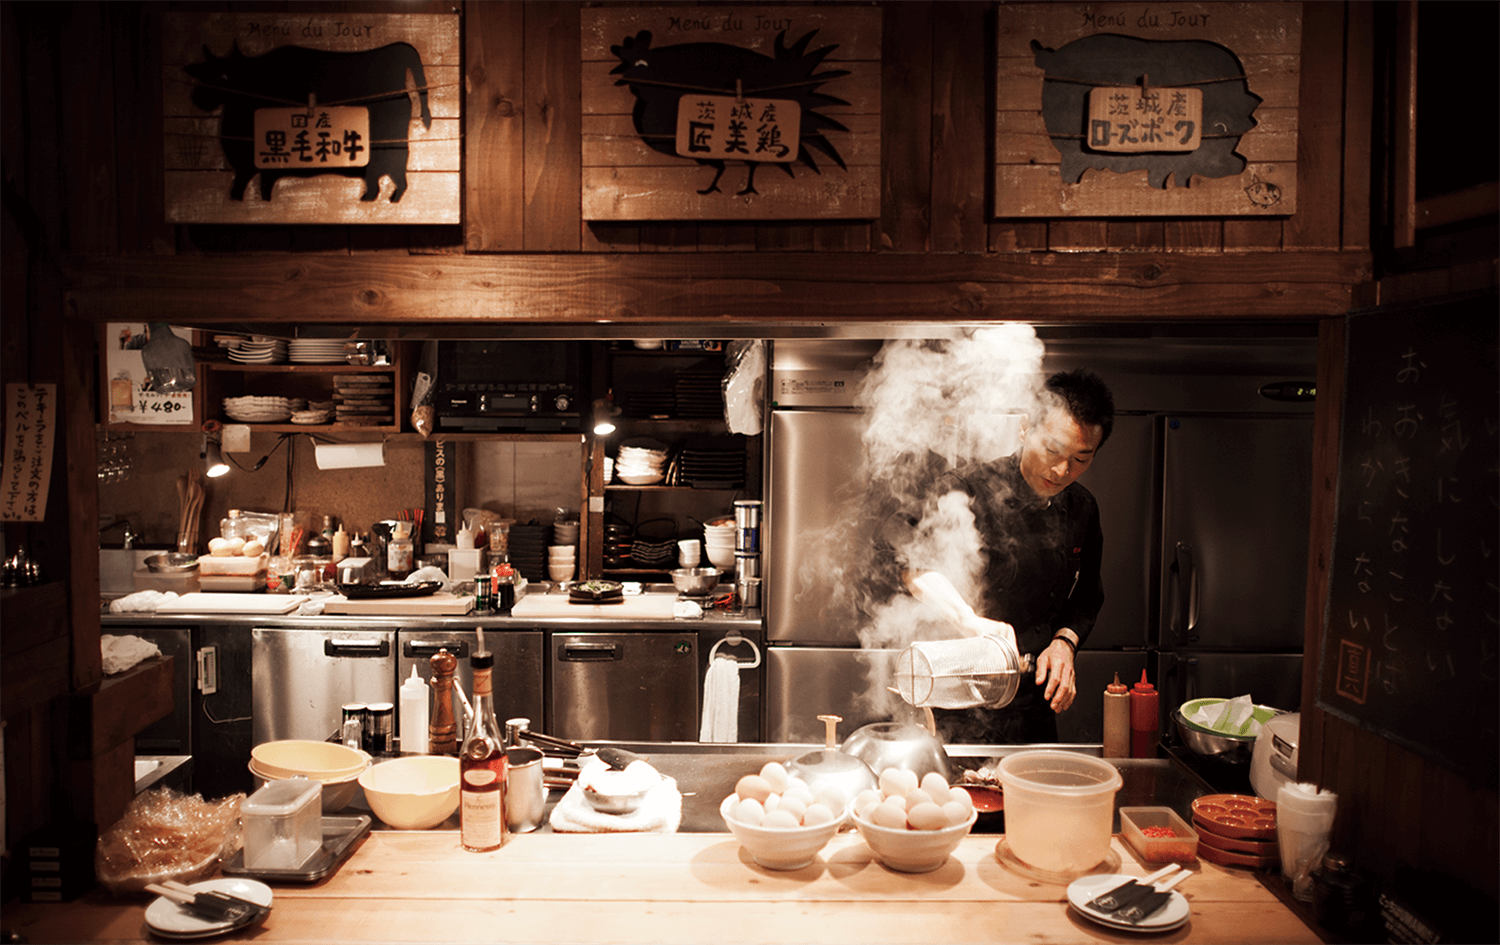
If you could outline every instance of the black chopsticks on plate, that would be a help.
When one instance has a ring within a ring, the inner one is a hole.
[[[1132,879],[1096,897],[1085,905],[1090,909],[1117,920],[1137,924],[1149,918],[1165,906],[1170,899],[1172,888],[1191,876],[1192,872],[1184,869],[1177,875],[1159,884],[1156,883],[1181,867],[1177,864],[1171,864],[1138,880]]]
[[[173,879],[160,884],[150,884],[145,887],[147,891],[156,893],[188,910],[201,918],[236,926],[247,924],[258,920],[270,912],[270,907],[219,891],[196,891]]]

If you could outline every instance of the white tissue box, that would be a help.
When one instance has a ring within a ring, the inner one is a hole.
[[[461,549],[455,548],[448,551],[448,575],[451,581],[456,582],[471,581],[485,566],[485,549]]]

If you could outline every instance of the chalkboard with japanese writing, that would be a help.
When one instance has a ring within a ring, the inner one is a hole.
[[[1318,695],[1319,706],[1441,764],[1490,785],[1496,784],[1500,701],[1497,697],[1497,657],[1500,653],[1500,447],[1500,356],[1497,352],[1497,296],[1489,293],[1426,305],[1355,313],[1349,315],[1335,534]]]

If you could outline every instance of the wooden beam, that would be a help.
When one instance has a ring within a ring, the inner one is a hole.
[[[1138,320],[1310,319],[1341,314],[1350,308],[1354,287],[1369,281],[1372,262],[1368,253],[1311,252],[1209,256],[1177,253],[1001,254],[997,255],[715,254],[518,255],[393,258],[289,255],[198,258],[70,257],[65,266],[67,309],[84,320],[145,319],[200,326],[336,324],[340,325],[509,324],[519,325],[744,324],[1022,321],[1080,323]]]

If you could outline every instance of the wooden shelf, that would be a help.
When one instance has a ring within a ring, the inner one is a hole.
[[[263,374],[285,373],[290,374],[306,373],[311,374],[366,374],[395,373],[396,365],[352,365],[345,363],[250,363],[226,361],[222,362],[199,362],[214,372],[239,372]]]
[[[736,492],[745,490],[744,484],[734,486],[706,487],[654,485],[608,484],[603,487],[608,492],[681,492],[685,493],[698,492]]]

